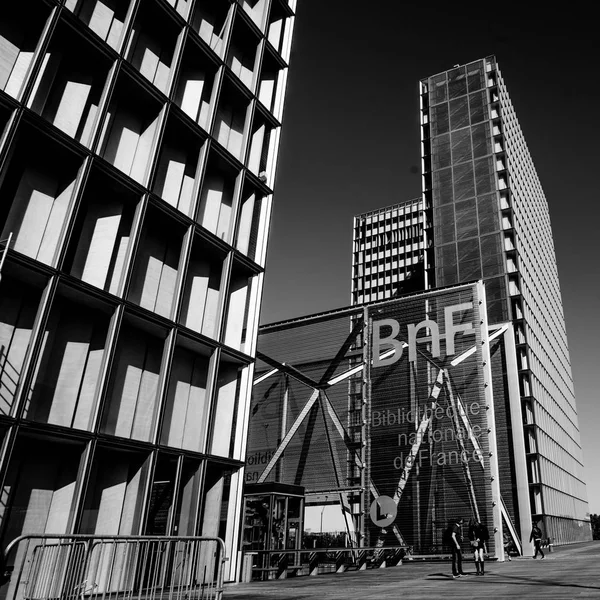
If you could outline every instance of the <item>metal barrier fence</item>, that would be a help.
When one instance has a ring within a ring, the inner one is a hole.
[[[289,576],[316,575],[326,573],[339,573],[349,570],[364,570],[368,568],[382,568],[400,565],[410,549],[406,546],[385,547],[339,548],[266,551],[251,551],[246,553],[244,557],[242,579],[246,581],[256,580],[279,579]]]
[[[185,600],[221,600],[223,589],[223,570],[226,559],[224,543],[220,538],[197,537],[55,535],[23,535],[10,543],[6,550],[6,565],[12,569],[11,579],[0,591],[0,600],[77,600],[101,598],[105,600]]]

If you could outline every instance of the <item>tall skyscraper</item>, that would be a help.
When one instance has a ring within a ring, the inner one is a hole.
[[[443,286],[480,279],[485,282],[489,323],[512,321],[515,328],[519,388],[521,393],[531,510],[534,519],[543,520],[546,534],[560,544],[589,538],[588,509],[574,391],[548,205],[495,57],[489,57],[424,79],[420,82],[423,180],[423,200],[431,222],[434,253],[432,263],[428,265],[430,285]]]
[[[352,303],[392,298],[403,275],[396,274],[399,263],[412,255],[414,246],[399,240],[407,238],[414,222],[396,218],[399,206],[410,207],[419,214],[416,246],[424,276],[419,280],[427,290],[482,279],[485,284],[489,324],[514,323],[519,389],[521,398],[530,510],[534,519],[543,521],[546,535],[561,544],[589,538],[588,510],[574,392],[548,205],[495,57],[490,57],[426,78],[420,82],[423,199],[357,216],[354,225]],[[499,449],[506,442],[506,454],[499,458],[499,475],[508,505],[507,512],[515,522],[519,522],[517,494],[512,504],[507,489],[524,485],[513,453],[515,446],[507,442],[513,430],[508,399],[510,372],[499,361],[495,368],[494,388]]]
[[[0,287],[0,474],[3,496],[0,518],[1,544],[27,533],[218,535],[225,540],[230,563],[226,579],[235,578],[245,444],[268,229],[296,0],[33,0],[4,5],[0,28],[0,225],[2,277]]]

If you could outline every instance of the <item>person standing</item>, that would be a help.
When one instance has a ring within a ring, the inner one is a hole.
[[[487,551],[487,543],[489,539],[489,533],[487,527],[477,519],[471,518],[469,525],[469,531],[468,535],[473,552],[476,569],[476,575],[484,576],[484,555]]]
[[[541,529],[538,527],[537,522],[533,523],[532,531],[530,537],[530,542],[533,541],[535,549],[535,552],[533,558],[536,559],[539,552],[541,555],[541,559],[544,559],[545,557],[544,553],[541,547],[541,543],[542,535]]]
[[[453,578],[456,578],[467,575],[463,572],[462,565],[462,551],[461,547],[462,539],[462,531],[463,519],[459,517],[451,526],[450,546],[452,553],[452,570]]]
[[[505,556],[508,561],[512,561],[510,553],[513,549],[514,545],[512,540],[509,534],[504,532],[503,537],[503,542],[504,546]]]

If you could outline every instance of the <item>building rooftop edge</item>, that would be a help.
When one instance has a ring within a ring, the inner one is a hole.
[[[341,315],[348,313],[356,312],[366,307],[372,307],[400,300],[418,296],[424,296],[457,289],[474,287],[481,280],[474,280],[474,281],[440,287],[402,294],[394,298],[390,298],[371,302],[362,303],[325,311],[264,324],[259,326],[259,335],[263,330],[281,327],[285,325],[295,325],[307,321],[325,319],[330,317],[336,314]]]
[[[417,197],[412,199],[377,209],[358,214],[353,218],[363,218],[377,214],[387,212],[396,208],[403,207],[407,205],[416,203],[421,201],[422,199],[421,197]]]
[[[449,68],[427,76],[420,78],[419,82],[424,82],[428,79],[448,72],[455,68],[463,66],[467,66],[482,60],[488,60],[493,61],[497,68],[498,61],[495,54],[491,54],[466,63],[456,64]]]

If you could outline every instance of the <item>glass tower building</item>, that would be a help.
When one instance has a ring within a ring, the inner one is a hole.
[[[591,538],[575,399],[548,205],[495,57],[489,57],[427,78],[420,81],[423,185],[423,199],[433,244],[433,257],[427,266],[429,286],[445,286],[481,279],[485,282],[489,324],[512,321],[514,327],[530,504],[534,520],[542,521],[546,535],[558,543],[568,543]],[[509,423],[505,435],[511,435]]]
[[[224,538],[230,563],[226,579],[235,579],[249,403],[267,241],[296,1],[292,0],[33,0],[5,5],[0,23],[0,475],[1,482],[0,541],[3,546],[22,533],[205,535]]]

